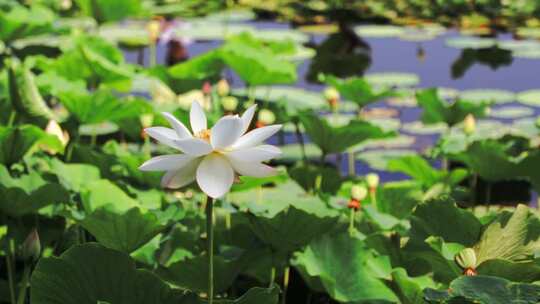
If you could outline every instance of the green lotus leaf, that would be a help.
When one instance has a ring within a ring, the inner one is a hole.
[[[419,304],[424,303],[423,295],[423,290],[427,288],[436,288],[435,284],[429,276],[409,277],[405,269],[401,268],[395,268],[392,272],[392,281],[395,285],[397,290],[396,294],[398,295],[402,303],[407,304]]]
[[[202,88],[202,82],[211,79],[217,79],[224,67],[225,66],[219,50],[212,50],[203,54],[196,56],[185,62],[179,63],[168,68],[168,73],[171,77],[185,81],[200,82],[200,84],[197,88]]]
[[[187,26],[181,25],[175,28],[174,31],[177,36],[189,38],[195,40],[224,40],[230,37],[244,33],[253,33],[257,30],[252,26],[247,24],[235,23],[225,23],[212,20],[207,20],[195,19]]]
[[[372,73],[365,75],[365,80],[370,84],[374,86],[381,87],[414,87],[420,83],[420,79],[417,75],[412,73],[392,72],[384,72],[382,73]]]
[[[290,177],[303,187],[305,191],[311,191],[318,188],[318,190],[328,193],[336,193],[340,187],[342,182],[342,179],[338,170],[333,167],[321,167],[307,164],[305,165],[299,165],[289,169],[288,172]]]
[[[479,240],[482,227],[481,223],[476,218],[473,214],[468,211],[460,209],[450,199],[437,199],[418,205],[415,210],[410,219],[411,223],[410,235],[422,241],[431,236],[437,236],[443,238],[445,242],[449,242],[458,243],[468,247],[473,246]]]
[[[133,17],[142,13],[142,6],[140,1],[134,0],[117,0],[113,1],[101,0],[76,0],[77,5],[81,8],[82,13],[87,16],[93,17],[98,23],[102,23],[122,20],[128,17]]]
[[[464,36],[462,37],[451,37],[446,40],[446,45],[450,47],[461,49],[483,49],[490,48],[496,45],[497,41],[494,39],[489,38],[485,38],[471,37]]]
[[[248,21],[252,20],[256,18],[256,14],[252,10],[246,9],[228,9],[230,10],[225,10],[213,13],[208,15],[203,18],[208,21],[227,22],[237,22]]]
[[[253,95],[256,99],[264,101],[274,102],[281,106],[282,104],[290,115],[294,115],[300,111],[310,109],[324,109],[327,105],[321,93],[314,92],[295,87],[277,86],[259,86],[254,91]],[[250,95],[248,91],[244,89],[235,89],[232,93],[242,96],[248,96]]]
[[[38,34],[46,33],[52,30],[52,25],[56,18],[54,13],[46,7],[38,4],[34,4],[28,8],[22,5],[15,5],[10,9],[3,9],[0,13],[0,40],[8,43],[16,39]]]
[[[316,281],[334,299],[341,302],[352,302],[384,300],[396,303],[397,299],[393,291],[384,284],[384,279],[391,279],[391,267],[387,256],[379,256],[371,249],[367,248],[365,243],[357,239],[350,237],[345,231],[338,234],[326,234],[312,241],[305,250],[296,255],[293,264],[307,282]]]
[[[517,97],[517,101],[523,104],[538,107],[540,106],[540,90],[536,89],[525,91],[518,93]]]
[[[431,134],[439,134],[445,132],[448,128],[445,123],[443,123],[425,124],[420,121],[413,121],[415,122],[411,122],[403,124],[403,130],[409,133],[414,134],[424,135]]]
[[[13,62],[10,63],[8,71],[8,84],[11,104],[18,113],[18,114],[28,118],[36,122],[36,124],[44,126],[50,120],[59,120],[54,113],[45,102],[36,85],[34,76],[30,69],[20,64]]]
[[[436,89],[427,89],[417,93],[417,99],[419,104],[423,110],[421,119],[424,124],[431,124],[443,122],[450,126],[452,126],[462,121],[469,113],[476,117],[482,117],[486,114],[486,109],[490,104],[487,100],[486,102],[474,103],[464,100],[459,99],[451,104],[449,104],[438,96]]]
[[[343,152],[349,148],[368,139],[385,138],[394,136],[395,132],[388,132],[368,122],[360,120],[351,121],[345,126],[335,128],[330,126],[327,121],[322,119],[312,112],[301,112],[299,118],[311,140],[320,148],[324,155],[331,153],[338,153]]]
[[[86,243],[86,244],[74,246],[59,257],[42,258],[38,263],[32,275],[31,282],[31,302],[35,304],[51,304],[55,303],[72,304],[94,304],[102,300],[110,303],[127,304],[174,304],[196,304],[198,300],[195,294],[170,288],[166,283],[162,281],[148,270],[136,269],[135,263],[127,254],[103,247],[94,243]]]
[[[5,166],[0,166],[0,179],[2,182],[0,185],[0,194],[2,198],[0,201],[0,211],[12,217],[19,217],[30,214],[36,213],[44,207],[55,204],[69,203],[70,199],[69,194],[61,185],[53,183],[46,182],[39,174],[35,172],[15,178],[11,177]]]
[[[20,161],[25,155],[29,154],[36,148],[47,149],[53,152],[64,152],[64,146],[56,136],[48,134],[39,128],[33,125],[20,125],[15,127],[8,127],[0,126],[0,163],[4,164],[8,166]]]
[[[404,181],[397,181],[384,183],[382,187],[377,187],[377,207],[379,211],[389,214],[399,219],[404,219],[410,216],[417,204],[421,202],[423,194],[423,192],[419,184],[410,180]]]
[[[532,116],[534,114],[534,110],[532,108],[521,106],[507,106],[505,107],[495,108],[491,110],[489,115],[496,118],[507,119],[511,119],[520,118],[528,116]]]
[[[513,262],[503,259],[492,259],[484,262],[480,265],[477,268],[478,273],[482,275],[494,276],[517,282],[532,282],[540,280],[540,265],[539,261],[525,262]]]
[[[372,149],[387,148],[391,149],[408,148],[412,146],[415,143],[416,139],[415,137],[404,135],[400,135],[394,138],[382,139],[378,139],[368,140],[350,149],[356,151],[361,151],[367,149]],[[369,121],[372,122],[374,121]]]
[[[232,68],[244,81],[250,85],[261,85],[294,83],[297,79],[296,66],[289,62],[281,60],[269,47],[263,48],[260,47],[260,42],[247,35],[241,35],[229,39],[221,49],[221,55],[226,64]]]
[[[303,158],[302,151],[302,146],[299,144],[288,144],[280,147],[282,154],[281,158],[286,159],[296,160],[300,160]],[[306,143],[304,146],[306,157],[309,159],[320,159],[321,155],[322,155],[321,151],[318,146],[312,143]]]
[[[364,78],[350,78],[343,80],[330,75],[324,77],[327,84],[336,88],[344,99],[354,102],[361,108],[371,103],[383,100],[389,97],[396,96],[396,93],[392,90],[387,89],[377,90],[373,89],[369,83]]]
[[[536,39],[540,37],[540,28],[534,27],[518,27],[516,32],[519,36],[532,39]]]
[[[119,128],[118,125],[112,122],[104,121],[104,122],[88,124],[84,124],[80,125],[78,131],[80,135],[87,136],[95,136],[111,134],[118,132]]]
[[[71,190],[75,192],[80,192],[85,185],[89,183],[100,179],[100,173],[98,168],[94,166],[87,164],[68,163],[64,163],[57,159],[52,159],[50,162],[50,172],[54,174],[58,177],[59,182],[67,189]]]
[[[397,37],[405,33],[405,28],[401,27],[389,25],[364,25],[362,26],[358,26],[354,28],[355,33],[361,37],[378,38]]]
[[[461,303],[466,304],[470,303],[491,304],[530,304],[537,303],[540,299],[540,286],[532,284],[516,283],[500,278],[488,276],[463,276],[453,280],[448,290],[442,291],[438,291],[431,289],[424,290],[426,300],[430,303]]]
[[[464,90],[459,93],[459,98],[468,101],[472,102],[479,103],[487,102],[495,104],[504,103],[508,103],[513,101],[517,98],[513,92],[504,90],[496,89],[474,89],[472,90]]]
[[[406,156],[398,159],[390,160],[388,164],[388,170],[394,172],[401,172],[406,174],[422,184],[428,188],[440,182],[448,183],[451,185],[457,185],[467,176],[467,172],[462,169],[456,169],[450,172],[447,172],[433,168],[425,159],[417,155],[412,156]]]

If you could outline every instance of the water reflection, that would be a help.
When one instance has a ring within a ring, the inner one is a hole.
[[[513,61],[512,52],[495,46],[490,48],[480,49],[464,49],[456,60],[451,64],[451,75],[453,79],[458,79],[464,76],[469,69],[475,64],[485,65],[490,67],[492,70],[496,70],[501,67],[511,65]]]

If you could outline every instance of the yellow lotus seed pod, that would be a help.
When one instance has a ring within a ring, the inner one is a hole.
[[[456,255],[455,258],[456,263],[463,269],[475,269],[476,267],[477,260],[475,251],[471,248],[465,248]]]
[[[258,122],[260,122],[265,125],[269,125],[274,123],[276,119],[276,118],[275,114],[271,111],[267,109],[261,109],[258,114]]]
[[[38,230],[34,228],[29,234],[22,245],[22,253],[24,258],[27,259],[31,259],[36,260],[39,258],[41,251],[41,245],[39,235],[37,231]]]
[[[238,100],[236,97],[230,96],[226,96],[221,99],[221,102],[224,110],[230,112],[235,111],[238,105]]]
[[[340,93],[333,87],[327,87],[324,91],[324,96],[327,101],[337,102],[340,98]]]
[[[157,41],[159,37],[161,29],[161,25],[159,21],[155,20],[149,21],[146,27],[150,40],[153,42]]]
[[[366,187],[362,185],[353,185],[351,189],[351,198],[355,199],[356,200],[361,201],[365,199],[368,193],[368,191]]]
[[[369,188],[374,188],[378,187],[380,179],[377,173],[370,173],[366,175],[366,182]]]
[[[230,91],[230,87],[226,79],[223,79],[219,80],[216,86],[217,94],[222,97],[223,97],[228,95]]]
[[[476,121],[473,115],[472,114],[468,114],[465,118],[463,124],[463,130],[466,135],[470,135],[474,133],[476,128]]]

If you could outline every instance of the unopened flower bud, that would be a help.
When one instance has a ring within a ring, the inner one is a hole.
[[[37,229],[34,228],[27,237],[24,242],[22,246],[22,254],[24,259],[31,259],[35,261],[39,258],[41,251],[41,245],[38,232],[37,233]]]
[[[64,147],[68,144],[70,138],[68,133],[67,132],[67,131],[62,130],[60,125],[54,120],[50,120],[47,125],[44,131],[48,134],[56,136]],[[48,152],[53,153],[53,150]],[[47,150],[49,149],[44,148]]]
[[[238,100],[236,97],[232,96],[226,96],[220,99],[224,110],[230,112],[235,111],[238,105]]]
[[[261,109],[258,114],[258,122],[264,126],[273,124],[275,122],[276,118],[275,114],[271,111],[267,109]]]
[[[358,210],[359,209],[361,205],[359,201],[355,199],[350,199],[350,200],[347,207],[350,209]]]
[[[463,124],[463,130],[466,135],[470,135],[474,133],[476,128],[476,121],[473,115],[472,114],[468,114],[465,118]]]
[[[324,96],[326,100],[332,109],[333,109],[337,108],[338,102],[339,104],[340,95],[338,91],[333,87],[327,87],[324,91]]]
[[[365,199],[368,193],[368,191],[365,186],[361,185],[353,185],[351,189],[351,198],[355,200],[361,201]]]
[[[146,27],[149,37],[150,41],[154,43],[159,39],[161,29],[161,25],[159,21],[155,20],[149,21]]]
[[[462,250],[454,257],[456,262],[462,269],[466,270],[470,269],[474,270],[476,268],[477,260],[476,254],[473,248],[466,248]]]
[[[230,91],[230,87],[226,79],[220,79],[216,85],[217,94],[222,97],[226,96],[228,95]]]
[[[380,179],[377,173],[370,173],[366,175],[366,182],[370,190],[375,189],[378,187]]]

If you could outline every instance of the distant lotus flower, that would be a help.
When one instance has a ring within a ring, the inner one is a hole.
[[[216,90],[219,96],[223,97],[228,95],[230,91],[230,87],[229,84],[226,79],[220,79],[216,85]]]
[[[259,111],[258,116],[258,121],[257,119],[258,126],[263,126],[272,124],[275,122],[276,118],[275,114],[271,111],[267,109],[263,109]]]
[[[465,118],[463,124],[463,130],[466,135],[470,135],[474,133],[476,129],[476,121],[473,115],[472,114],[468,114]]]
[[[366,182],[370,191],[370,192],[375,191],[379,184],[379,180],[380,180],[379,176],[375,173],[370,173],[366,175]]]
[[[333,87],[327,87],[324,91],[323,93],[326,100],[331,108],[334,110],[337,108],[340,98],[340,94],[338,90],[337,92],[337,89]]]
[[[161,183],[163,187],[172,188],[179,188],[189,184],[195,180],[203,192],[213,198],[221,197],[229,191],[235,179],[235,174],[257,177],[266,177],[275,173],[274,169],[261,162],[277,157],[282,152],[276,146],[261,144],[268,138],[274,134],[280,129],[282,125],[273,125],[256,129],[246,133],[255,112],[255,105],[246,110],[242,116],[234,115],[228,115],[221,118],[212,128],[208,130],[206,115],[198,102],[193,102],[190,111],[190,122],[193,134],[179,121],[169,113],[162,113],[174,129],[159,127],[152,127],[144,130],[147,134],[160,142],[183,152],[183,154],[164,155],[152,158],[140,166],[140,170],[147,171],[168,171],[163,177]]]

